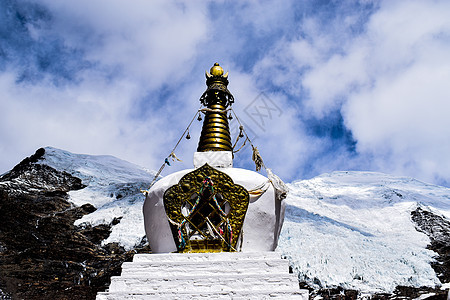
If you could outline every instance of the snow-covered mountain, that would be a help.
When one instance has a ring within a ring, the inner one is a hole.
[[[79,155],[48,147],[38,149],[36,153],[24,159],[10,171],[0,176],[0,299],[95,299],[97,292],[105,290],[109,285],[111,276],[119,275],[123,261],[130,261],[135,253],[149,253],[149,248],[145,243],[141,212],[144,198],[140,192],[140,188],[147,188],[153,174],[140,167],[110,156]]]
[[[290,259],[300,278],[316,288],[337,286],[371,292],[392,292],[397,285],[418,287],[440,285],[441,283],[430,264],[434,260],[435,252],[427,249],[431,239],[425,234],[415,229],[420,225],[412,221],[412,213],[418,210],[427,211],[449,220],[450,216],[450,189],[421,182],[411,178],[368,172],[333,172],[309,180],[297,181],[289,184],[290,192],[286,200],[287,205],[285,221],[280,239],[278,250]]]
[[[109,224],[116,218],[121,218],[119,223],[113,226],[110,236],[101,243],[104,244],[117,242],[128,251],[140,243],[145,234],[143,223],[142,207],[145,199],[140,190],[147,189],[156,172],[154,172],[111,156],[104,155],[100,156],[75,154],[47,146],[41,163],[70,174],[81,179],[86,188],[69,192],[70,200],[74,205],[80,206],[86,203],[93,205],[97,210],[76,221],[74,225],[83,226],[87,224],[94,226],[101,224]]]
[[[425,286],[439,286],[449,281],[448,261],[440,265],[446,270],[439,274],[432,268],[437,252],[432,251],[432,242],[439,242],[446,250],[450,249],[450,189],[421,182],[414,179],[367,172],[336,172],[325,174],[309,180],[295,181],[289,184],[290,192],[286,200],[286,216],[277,251],[289,259],[294,270],[299,273],[299,279],[314,288],[324,288],[339,287],[367,292],[391,292],[399,285],[418,287]],[[131,250],[140,243],[145,235],[142,212],[144,197],[139,190],[147,188],[155,173],[111,156],[79,155],[47,146],[44,154],[34,163],[48,166],[62,172],[66,172],[81,180],[86,187],[68,192],[68,200],[75,206],[81,206],[88,203],[97,209],[74,221],[76,226],[90,228],[104,224],[111,226],[111,233],[102,241],[102,245],[117,242],[127,250]],[[422,221],[430,219],[424,212],[431,214],[435,220],[433,224]]]

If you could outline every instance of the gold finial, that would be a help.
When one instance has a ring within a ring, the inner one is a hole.
[[[224,71],[222,67],[216,62],[212,68],[210,70],[210,74],[214,76],[219,76],[223,75]]]

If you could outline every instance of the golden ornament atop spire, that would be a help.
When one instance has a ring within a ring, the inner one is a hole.
[[[215,63],[213,67],[210,70],[210,74],[214,76],[219,76],[223,75],[224,71],[222,67],[217,63]]]
[[[232,151],[231,140],[227,116],[227,108],[234,102],[234,98],[227,88],[228,82],[228,72],[224,74],[223,68],[216,62],[209,72],[205,72],[207,80],[207,89],[200,98],[201,103],[207,108],[205,111],[205,119],[204,121],[197,151],[199,152],[214,151]]]

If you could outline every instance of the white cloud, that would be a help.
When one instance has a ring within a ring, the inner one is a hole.
[[[194,1],[186,2],[152,1],[135,1],[131,3],[122,1],[83,1],[64,3],[52,1],[45,1],[54,17],[54,22],[49,30],[64,39],[68,46],[81,49],[85,52],[85,58],[90,61],[100,63],[100,67],[115,68],[121,75],[131,79],[138,80],[140,84],[146,83],[149,87],[154,88],[170,80],[182,78],[192,67],[191,58],[195,56],[198,44],[205,39],[208,29],[208,20],[205,13],[206,4]]]
[[[41,44],[31,47],[15,49],[17,56],[27,53],[37,57],[43,53],[53,58],[53,62],[62,65],[75,58],[73,51],[80,57],[79,64],[86,66],[73,71],[75,80],[54,85],[54,79],[60,75],[49,72],[38,73],[38,80],[17,82],[17,69],[28,67],[24,65],[6,68],[1,74],[1,89],[4,94],[0,102],[2,115],[0,135],[2,139],[0,150],[2,157],[7,157],[0,165],[0,170],[5,171],[39,147],[49,145],[80,153],[101,154],[111,154],[148,167],[159,168],[159,161],[177,134],[172,132],[178,129],[169,116],[159,113],[153,105],[164,111],[169,101],[174,101],[182,111],[184,98],[172,99],[177,93],[170,92],[166,99],[143,99],[158,95],[157,90],[165,85],[179,92],[186,91],[185,87],[176,88],[192,69],[197,46],[205,39],[208,22],[205,12],[206,6],[200,2],[175,3],[164,1],[144,1],[129,3],[121,1],[80,1],[72,3],[62,3],[51,1],[41,1],[51,18],[28,23],[27,28],[31,39],[38,43],[44,39],[51,41],[62,41],[69,57],[54,53]],[[34,11],[26,11],[36,7],[25,7],[20,13],[33,15]],[[150,102],[151,107],[144,105],[145,101]]]
[[[450,149],[450,120],[446,112],[450,111],[450,84],[450,6],[448,2],[407,2],[400,4],[388,4],[372,17],[368,25],[366,38],[347,53],[347,59],[361,62],[357,52],[361,46],[368,50],[366,58],[362,64],[369,79],[355,76],[354,80],[360,88],[350,93],[347,101],[344,106],[344,116],[347,125],[358,142],[357,149],[362,153],[369,153],[375,157],[379,168],[387,172],[404,173],[434,182],[438,178],[450,181],[450,159],[447,154]]]
[[[356,142],[356,156],[340,151],[327,163],[323,158],[331,159],[326,154],[315,161],[318,171],[325,171],[328,164],[338,168],[365,168],[408,175],[434,182],[448,183],[450,179],[450,159],[447,154],[450,150],[450,120],[447,115],[449,110],[450,80],[450,4],[445,1],[381,1],[377,9],[365,20],[365,13],[357,10],[338,11],[334,19],[324,20],[316,15],[304,19],[300,24],[300,34],[294,39],[281,39],[255,68],[258,74],[270,73],[273,77],[272,83],[283,88],[290,95],[292,103],[300,98],[300,115],[321,119],[324,124],[332,111],[341,111],[344,123]]]
[[[0,109],[7,114],[2,120],[0,155],[6,158],[0,169],[5,170],[40,146],[50,145],[81,153],[110,154],[156,169],[176,142],[198,106],[198,99],[205,89],[203,72],[216,60],[230,72],[230,90],[236,98],[235,109],[259,137],[255,142],[268,165],[288,180],[338,169],[366,169],[398,173],[436,182],[450,182],[450,160],[446,157],[450,148],[448,112],[450,49],[449,3],[445,1],[361,1],[320,3],[287,1],[282,5],[277,1],[216,2],[118,1],[81,1],[65,3],[46,0],[40,2],[52,17],[39,19],[39,14],[34,14],[27,26],[29,40],[21,41],[23,30],[14,35],[15,47],[5,49],[10,57],[26,57],[1,69],[0,84],[5,97],[0,100]],[[262,91],[282,109],[282,116],[268,120],[268,126],[262,131],[244,111]],[[191,167],[191,154],[195,151],[201,124],[195,121],[190,133],[193,139],[180,145],[176,153],[185,160],[170,169]],[[38,64],[41,56],[51,59],[51,68],[44,69]],[[21,72],[33,79],[16,81]],[[317,133],[313,126],[323,126]],[[357,142],[350,146],[350,136]],[[23,7],[22,15],[31,7]],[[337,127],[337,136],[331,135]]]

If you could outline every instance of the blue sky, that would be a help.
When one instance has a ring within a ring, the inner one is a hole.
[[[429,182],[450,186],[450,1],[362,1],[115,1],[109,0],[87,1],[24,1],[2,0],[0,4],[0,153],[0,173],[4,172],[40,147],[48,145],[77,153],[110,154],[152,169],[158,169],[199,107],[199,98],[206,88],[204,72],[217,61],[229,72],[230,88],[236,101],[233,107],[241,118],[268,166],[286,181],[308,178],[336,170],[369,170],[414,177]],[[163,173],[191,167],[202,123],[195,121],[190,129],[191,139],[182,142],[175,153],[184,161],[174,164]],[[235,166],[252,168],[250,148],[245,148],[236,155]],[[235,119],[231,124],[232,131],[237,129]]]

